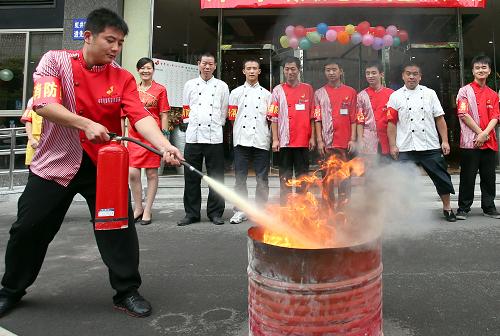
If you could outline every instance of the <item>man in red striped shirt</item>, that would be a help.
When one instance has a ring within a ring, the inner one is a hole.
[[[163,159],[170,164],[179,164],[182,154],[165,139],[154,120],[143,107],[139,99],[134,77],[113,61],[121,50],[125,35],[129,32],[127,25],[115,12],[102,8],[89,13],[85,28],[83,49],[76,51],[59,50],[47,52],[42,58],[34,75],[33,109],[44,118],[43,133],[31,166],[31,172],[25,190],[19,200],[17,219],[11,229],[5,257],[5,272],[1,283],[3,287],[0,291],[0,316],[4,315],[15,306],[38,275],[48,246],[58,231],[74,196],[79,192],[86,200],[93,220],[95,212],[96,180],[96,163],[98,149],[110,140],[108,132],[121,133],[121,111],[129,118],[133,127],[155,146],[164,152]],[[131,207],[129,202],[129,223],[126,229],[94,232],[102,258],[109,270],[110,283],[117,293],[113,299],[116,308],[136,317],[144,317],[151,314],[151,305],[137,292],[142,280],[138,271],[139,257],[139,247]]]

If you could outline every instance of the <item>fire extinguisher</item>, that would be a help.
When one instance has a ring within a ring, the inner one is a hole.
[[[113,139],[109,144],[102,147],[98,150],[97,169],[96,200],[95,217],[95,230],[106,230],[123,229],[128,227],[128,182],[129,160],[128,152],[127,148],[117,141]]]
[[[114,133],[108,133],[111,139],[110,144],[103,146],[98,150],[96,192],[95,230],[106,230],[123,229],[128,227],[128,199],[129,195],[128,188],[129,157],[127,148],[118,141],[126,141],[133,142],[160,156],[164,156],[162,152],[139,141],[133,138],[120,136]],[[186,168],[202,177],[205,175],[196,169],[185,161],[180,161]]]

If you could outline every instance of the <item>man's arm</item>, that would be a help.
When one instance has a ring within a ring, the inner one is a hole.
[[[315,123],[314,119],[312,119],[310,120],[311,130],[311,135],[309,141],[309,150],[311,150],[315,149],[316,145],[315,127]]]
[[[448,155],[450,152],[450,147],[448,141],[447,127],[446,122],[443,115],[440,116],[435,118],[436,127],[443,143],[441,145],[443,152],[444,155]]]
[[[326,155],[325,146],[324,141],[322,135],[322,124],[320,121],[316,121],[315,124],[317,142],[318,150],[319,154],[323,156]]]
[[[399,155],[399,149],[396,144],[396,140],[397,128],[396,124],[390,121],[388,122],[387,131],[390,148],[390,153],[393,158],[393,159],[397,160]]]
[[[272,122],[271,124],[272,138],[273,139],[272,144],[272,148],[273,152],[278,152],[280,148],[279,144],[278,129],[278,125],[276,122]]]
[[[351,123],[351,137],[348,143],[348,151],[349,153],[353,153],[355,151],[356,147],[357,129],[357,123],[353,122],[355,123]]]

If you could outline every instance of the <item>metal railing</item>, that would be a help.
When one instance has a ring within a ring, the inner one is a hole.
[[[20,145],[21,147],[17,149],[18,138],[23,138],[28,136],[24,127],[17,127],[13,128],[4,128],[0,129],[0,142],[5,143],[3,142],[10,143],[10,148],[1,148],[7,145],[0,146],[0,157],[9,156],[9,166],[8,170],[0,170],[0,175],[4,175],[8,174],[9,182],[9,190],[13,190],[14,186],[14,173],[18,173],[27,172],[29,169],[15,169],[16,155],[25,155],[26,149],[24,144]]]

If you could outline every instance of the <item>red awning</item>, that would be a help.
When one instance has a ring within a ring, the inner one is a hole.
[[[291,0],[205,0],[201,0],[201,9],[212,8],[282,8],[305,7],[394,7],[423,7],[446,8],[471,7],[472,8],[484,8],[487,0]]]

